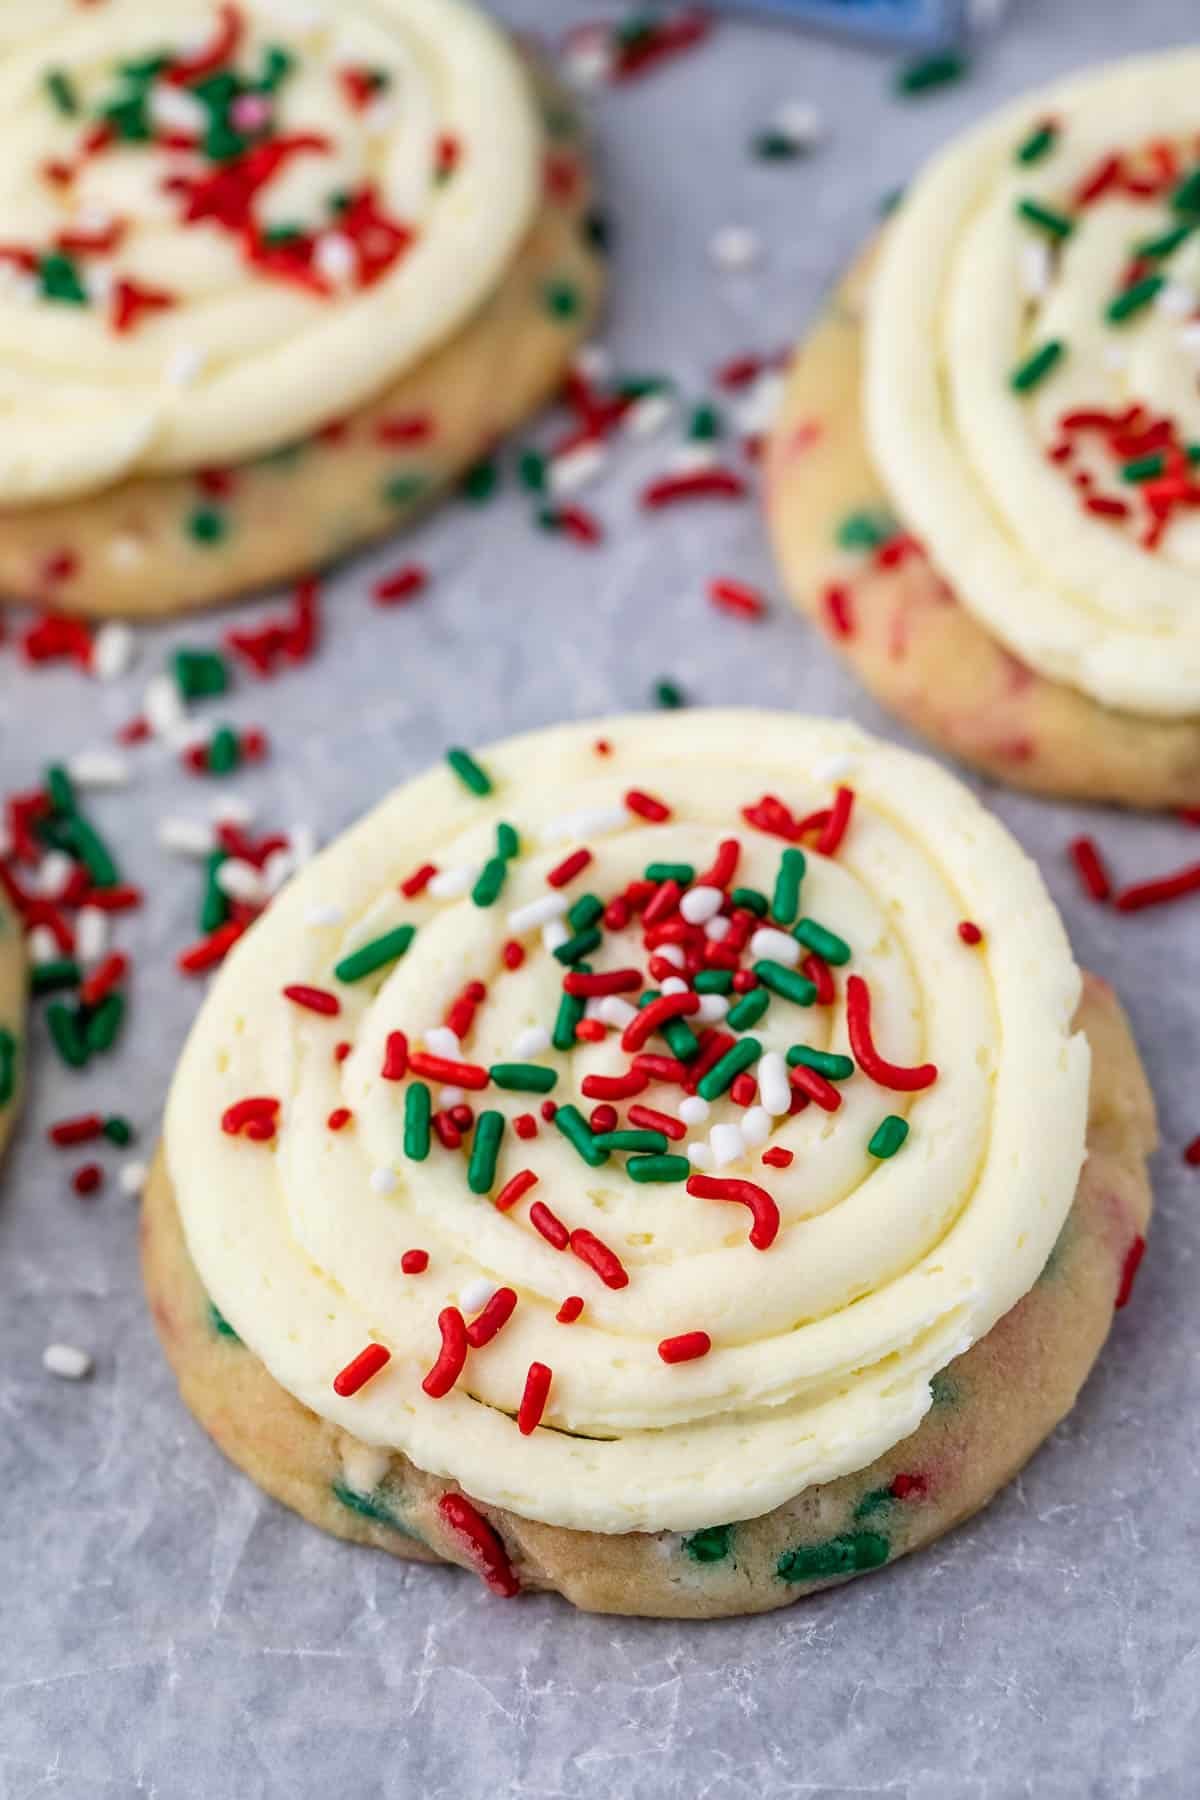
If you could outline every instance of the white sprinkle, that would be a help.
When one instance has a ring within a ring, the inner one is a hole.
[[[71,758],[67,766],[72,780],[77,787],[84,790],[118,788],[127,785],[130,779],[129,764],[119,753],[103,749],[94,749],[79,753]]]
[[[457,1060],[460,1056],[462,1047],[458,1035],[448,1026],[433,1026],[424,1033],[424,1040],[427,1050],[433,1055]]]
[[[773,1123],[771,1114],[761,1105],[755,1105],[745,1111],[740,1122],[740,1129],[745,1142],[750,1148],[759,1147],[766,1143],[771,1134]]]
[[[567,48],[559,65],[563,74],[572,86],[582,90],[592,90],[603,84],[610,76],[613,66],[612,55],[608,44],[603,37],[597,36],[571,44]]]
[[[160,675],[152,680],[146,688],[143,700],[143,709],[147,722],[155,736],[171,739],[187,722],[186,709],[175,682],[168,676]]]
[[[770,1116],[782,1116],[789,1111],[791,1103],[791,1089],[786,1062],[782,1054],[776,1051],[767,1051],[762,1055],[757,1066],[760,1102]]]
[[[273,851],[264,862],[262,869],[262,879],[267,895],[275,895],[294,873],[294,860],[292,852],[284,847]]]
[[[595,382],[606,378],[612,370],[612,357],[607,348],[595,342],[591,342],[581,346],[574,354],[572,361],[573,368],[588,381]]]
[[[565,895],[557,891],[552,891],[509,912],[507,923],[509,931],[515,935],[521,935],[528,931],[538,928],[565,914],[569,904]]]
[[[371,1171],[369,1178],[369,1185],[374,1192],[380,1194],[387,1194],[392,1192],[396,1183],[396,1177],[394,1171],[388,1166],[378,1166]]]
[[[156,81],[150,89],[148,97],[148,110],[152,123],[164,132],[203,133],[206,127],[207,115],[204,107],[194,95],[184,89]]]
[[[710,441],[701,440],[685,442],[672,451],[667,460],[667,472],[676,475],[684,475],[702,472],[716,467],[720,461],[720,452],[716,444]]]
[[[683,968],[686,962],[685,954],[680,946],[673,944],[667,944],[657,947],[655,954],[661,959],[667,961],[679,968]]]
[[[785,103],[776,110],[772,121],[774,129],[787,138],[799,149],[812,149],[823,140],[826,134],[826,123],[823,115],[813,103],[801,100],[793,100]]]
[[[440,1108],[447,1109],[462,1104],[466,1099],[466,1092],[463,1088],[456,1086],[445,1086],[439,1091],[438,1102]]]
[[[191,387],[197,381],[205,366],[206,354],[198,345],[182,344],[172,348],[164,367],[164,379],[169,386],[180,389]]]
[[[717,887],[701,885],[691,888],[682,897],[679,907],[680,913],[687,922],[702,925],[719,913],[724,901],[723,891]]]
[[[677,1111],[681,1120],[690,1126],[704,1123],[708,1119],[710,1112],[710,1105],[702,1096],[696,1095],[687,1097],[680,1102]]]
[[[71,857],[64,851],[54,849],[46,853],[36,871],[35,881],[38,894],[49,897],[54,897],[61,893],[72,877],[75,865]]]
[[[800,960],[801,948],[797,941],[789,934],[771,927],[761,927],[752,934],[749,947],[751,958],[755,960],[764,959],[775,961],[789,968],[795,967]]]
[[[345,920],[344,908],[332,903],[312,905],[305,914],[305,924],[312,929],[319,929],[338,925]]]
[[[685,993],[690,992],[688,983],[680,977],[671,976],[665,979],[661,984],[661,991],[662,995]]]
[[[467,1283],[459,1292],[459,1306],[464,1315],[473,1315],[481,1311],[492,1298],[497,1290],[493,1282],[483,1277],[477,1277]]]
[[[637,1016],[637,1008],[621,997],[613,995],[600,997],[595,1016],[608,1026],[623,1031]]]
[[[368,1496],[381,1484],[389,1469],[391,1456],[388,1450],[343,1438],[339,1451],[345,1484],[353,1493]]]
[[[726,1167],[739,1161],[744,1157],[746,1147],[739,1125],[725,1122],[713,1126],[709,1136],[709,1145],[717,1168]]]
[[[216,840],[212,827],[205,822],[172,816],[159,821],[157,834],[160,847],[171,853],[194,857],[205,857],[214,849]]]
[[[1183,326],[1178,333],[1178,340],[1180,347],[1188,353],[1194,355],[1200,355],[1200,319]]]
[[[118,622],[109,622],[100,627],[92,641],[90,668],[99,680],[108,681],[117,679],[125,673],[131,665],[136,654],[137,642],[135,635],[128,625]]]
[[[400,109],[394,95],[386,92],[379,92],[370,101],[361,118],[363,128],[368,134],[377,135],[391,130],[400,118]]]
[[[242,858],[227,858],[216,870],[215,881],[221,892],[233,899],[253,905],[261,905],[268,896],[261,872]]]
[[[255,805],[243,796],[232,794],[220,796],[214,799],[210,807],[210,815],[216,824],[230,824],[241,827],[246,827],[253,823],[256,813]]]
[[[583,839],[625,828],[630,823],[630,815],[626,808],[622,807],[598,808],[565,815],[547,822],[541,831],[541,838],[545,843],[574,839]]]
[[[318,272],[335,287],[345,286],[354,279],[358,266],[358,255],[354,244],[345,234],[330,231],[320,235],[314,248],[313,259]]]
[[[1046,296],[1051,286],[1053,275],[1053,255],[1048,244],[1040,238],[1031,238],[1023,244],[1020,254],[1018,271],[1021,290],[1029,299],[1040,299]]]
[[[812,770],[813,778],[820,783],[841,781],[853,772],[856,766],[856,757],[848,752],[840,752],[831,755],[817,763]]]
[[[127,1163],[121,1168],[118,1179],[118,1183],[122,1193],[130,1197],[139,1196],[145,1187],[149,1173],[147,1165],[143,1162],[134,1160]]]
[[[747,226],[732,224],[719,228],[710,239],[709,250],[712,261],[725,270],[742,270],[756,262],[761,254],[761,241],[757,233]]]
[[[695,1141],[688,1144],[686,1153],[689,1163],[694,1167],[700,1170],[709,1170],[713,1168],[714,1162],[713,1152],[707,1143],[700,1141]]]
[[[116,278],[116,272],[112,263],[107,261],[97,261],[90,264],[83,273],[83,285],[89,299],[97,306],[106,307],[112,299]]]
[[[79,1380],[90,1374],[94,1366],[92,1357],[85,1351],[79,1348],[62,1344],[51,1344],[44,1349],[42,1357],[43,1366],[47,1372],[64,1379]]]
[[[744,435],[756,435],[766,431],[773,425],[779,410],[785,385],[785,376],[781,370],[766,370],[757,377],[746,397],[737,408],[736,419],[739,431]]]
[[[554,951],[570,940],[571,933],[560,919],[552,919],[542,927],[541,938],[543,947],[549,955],[553,955]]]
[[[59,960],[61,954],[56,937],[47,925],[36,925],[29,934],[27,941],[29,956],[35,966]]]
[[[580,490],[599,475],[609,460],[609,452],[602,443],[582,443],[576,448],[553,458],[548,464],[546,473],[549,490],[556,497],[566,496]]]
[[[551,1047],[551,1034],[542,1026],[536,1025],[527,1028],[518,1034],[512,1045],[512,1055],[516,1060],[523,1061],[540,1056]]]
[[[700,996],[700,1006],[697,1016],[701,1022],[706,1024],[719,1022],[726,1017],[730,1008],[730,1001],[722,994],[708,993]]]
[[[457,898],[469,891],[474,885],[480,871],[480,865],[460,865],[440,870],[429,881],[426,891],[431,897],[439,899]]]
[[[722,942],[731,928],[731,920],[720,916],[716,916],[706,922],[704,928],[705,936],[709,941]]]
[[[1196,293],[1181,282],[1168,282],[1157,294],[1155,302],[1156,309],[1167,317],[1180,319],[1187,318],[1195,312],[1197,301]]]
[[[109,937],[109,916],[95,906],[84,906],[78,916],[76,926],[76,955],[84,965],[93,965],[106,953]]]
[[[675,400],[667,390],[653,390],[643,395],[626,410],[622,417],[623,429],[636,438],[648,438],[657,434],[670,422],[675,410]]]

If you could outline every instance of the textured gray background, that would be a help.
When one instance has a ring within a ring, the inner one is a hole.
[[[1195,1339],[1196,1184],[1179,1151],[1200,1124],[1195,1078],[1198,903],[1125,921],[1079,899],[1062,847],[1084,823],[1101,834],[1125,879],[1192,859],[1200,840],[1179,825],[1085,815],[997,793],[996,806],[1042,862],[1084,960],[1114,980],[1134,1013],[1164,1113],[1157,1229],[1136,1296],[1071,1421],[985,1517],[908,1563],[770,1618],[694,1627],[585,1618],[550,1598],[500,1605],[468,1579],[346,1549],[267,1502],[220,1458],[178,1403],[143,1308],[135,1260],[136,1208],[112,1184],[89,1206],[68,1191],[69,1160],[44,1148],[46,1122],[82,1104],[127,1108],[150,1141],[168,1074],[199,995],[170,966],[192,929],[197,876],[157,851],[152,823],[166,812],[200,811],[213,795],[153,748],[136,753],[137,785],[94,809],[152,902],[120,935],[138,955],[132,1023],[120,1056],[84,1079],[63,1073],[35,1033],[32,1097],[0,1192],[0,1799],[274,1800],[278,1797],[756,1800],[808,1797],[1192,1796],[1198,1792]],[[757,628],[711,614],[702,584],[715,571],[772,584],[754,508],[713,507],[640,522],[632,496],[667,455],[662,444],[622,451],[593,502],[612,532],[600,554],[537,535],[513,490],[488,510],[447,507],[411,545],[437,576],[427,600],[389,615],[369,606],[366,586],[395,550],[352,566],[331,589],[325,650],[315,664],[263,690],[244,682],[225,713],[270,726],[276,756],[235,783],[269,825],[308,819],[327,837],[450,742],[645,703],[652,677],[670,672],[698,702],[751,702],[842,712],[892,731],[782,604]],[[1195,0],[1024,0],[967,85],[906,107],[887,93],[889,59],[747,22],[727,25],[710,48],[596,106],[610,197],[620,231],[608,338],[623,368],[668,370],[699,395],[714,365],[737,349],[781,345],[797,332],[890,189],[952,130],[1035,79],[1109,53],[1181,42],[1196,20]],[[28,782],[48,758],[105,741],[174,641],[213,642],[222,619],[145,637],[138,669],[113,689],[64,671],[28,675],[0,649],[0,786]],[[828,109],[831,143],[808,163],[769,168],[747,158],[746,139],[777,103],[799,96]],[[747,222],[763,235],[763,262],[746,275],[717,274],[706,255],[713,228]],[[94,1379],[73,1387],[42,1374],[39,1352],[55,1338],[91,1348]],[[583,17],[584,7],[509,0],[504,12],[525,27]]]

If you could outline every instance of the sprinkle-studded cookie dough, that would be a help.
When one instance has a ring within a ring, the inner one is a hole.
[[[2,890],[0,890],[0,1152],[6,1143],[15,1121],[24,1075],[24,1029],[26,961],[19,923]]]
[[[594,314],[601,273],[578,118],[570,102],[463,0],[394,0],[282,11],[265,0],[185,6],[166,19],[146,0],[101,0],[85,9],[57,10],[0,52],[7,209],[0,259],[0,399],[9,429],[0,463],[0,586],[8,596],[96,614],[172,612],[209,603],[327,561],[402,523],[451,485],[503,433],[552,393]]]
[[[1149,1212],[1141,1159],[1152,1135],[1151,1111],[1119,1012],[1101,990],[1084,999],[1062,930],[1033,867],[963,788],[929,764],[839,726],[770,715],[676,712],[536,734],[476,754],[459,746],[306,868],[232,951],[201,1014],[173,1085],[147,1222],[147,1287],[188,1401],[262,1484],[328,1526],[468,1563],[501,1592],[548,1585],[598,1609],[706,1614],[780,1605],[816,1584],[877,1565],[983,1503],[1067,1408],[1101,1341]],[[894,1458],[938,1430],[933,1396],[956,1358],[988,1367],[1035,1304],[1030,1294],[1056,1246],[1079,1237],[1081,1265],[1050,1354],[1036,1327],[1037,1398],[996,1429],[995,1453],[935,1472]],[[1090,1086],[1093,1117],[1120,1114],[1104,1166],[1095,1128],[1081,1185]],[[888,1466],[887,1491],[859,1518],[861,1472]],[[910,1530],[914,1497],[937,1488],[944,1506]]]
[[[1194,805],[1200,779],[1200,554],[1196,532],[1200,415],[1195,399],[1200,282],[1200,149],[1192,101],[1200,54],[1189,49],[1089,73],[1012,106],[932,162],[887,225],[880,247],[860,263],[796,360],[770,450],[767,505],[782,566],[800,602],[878,697],[942,746],[1015,785],[1139,806]]]

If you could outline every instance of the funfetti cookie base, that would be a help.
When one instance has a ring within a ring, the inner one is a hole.
[[[317,1416],[280,1387],[212,1305],[190,1260],[164,1159],[158,1158],[145,1196],[142,1229],[143,1276],[158,1333],[188,1406],[224,1453],[269,1494],[333,1535],[413,1560],[458,1564],[499,1592],[554,1590],[585,1611],[702,1619],[771,1610],[904,1556],[969,1518],[1012,1478],[1069,1410],[1107,1336],[1114,1310],[1129,1299],[1152,1202],[1144,1161],[1155,1143],[1154,1107],[1124,1015],[1107,984],[1088,976],[1077,1020],[1093,1051],[1087,1158],[1067,1224],[1037,1284],[986,1336],[935,1378],[933,1406],[915,1433],[864,1470],[806,1491],[760,1518],[681,1533],[596,1534],[549,1527],[463,1495],[455,1484],[427,1475],[402,1455],[382,1453]]]
[[[7,1142],[16,1119],[24,1077],[24,1025],[26,998],[26,958],[19,924],[5,897],[0,892],[0,1152]]]

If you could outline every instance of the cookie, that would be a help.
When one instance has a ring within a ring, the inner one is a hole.
[[[594,1610],[701,1616],[769,1608],[905,1552],[983,1504],[1066,1412],[1132,1279],[1150,1210],[1143,1160],[1153,1141],[1153,1112],[1119,1008],[1102,986],[1082,984],[1038,872],[967,791],[935,766],[840,725],[767,714],[686,712],[536,733],[448,763],[402,789],[312,864],[247,935],[217,978],[177,1070],[146,1214],[145,1273],[152,1309],[187,1401],[223,1447],[267,1490],[338,1534],[475,1567],[499,1592],[547,1586]]]
[[[84,614],[148,616],[205,607],[329,562],[415,518],[554,392],[596,314],[603,273],[581,122],[574,105],[543,68],[524,65],[501,36],[461,0],[392,0],[292,11],[266,1],[211,9],[210,39],[189,65],[181,20],[174,49],[147,0],[107,0],[103,6],[57,18],[0,58],[0,94],[19,110],[10,146],[29,216],[8,221],[0,272],[0,389],[10,414],[9,452],[0,456],[0,594]],[[24,371],[27,339],[37,344],[64,393],[91,382],[79,407]],[[43,172],[61,162],[59,186]]]
[[[1190,452],[1196,340],[1188,296],[1200,287],[1200,201],[1188,100],[1200,62],[1191,51],[1152,57],[1081,77],[1010,107],[934,161],[836,296],[793,362],[768,457],[768,515],[780,565],[793,595],[876,698],[943,749],[1011,784],[1059,796],[1154,808],[1192,803],[1200,786],[1200,556]]]
[[[20,927],[4,895],[0,891],[0,1152],[4,1148],[15,1122],[23,1079],[24,1051],[23,1033],[26,981],[26,960]]]

